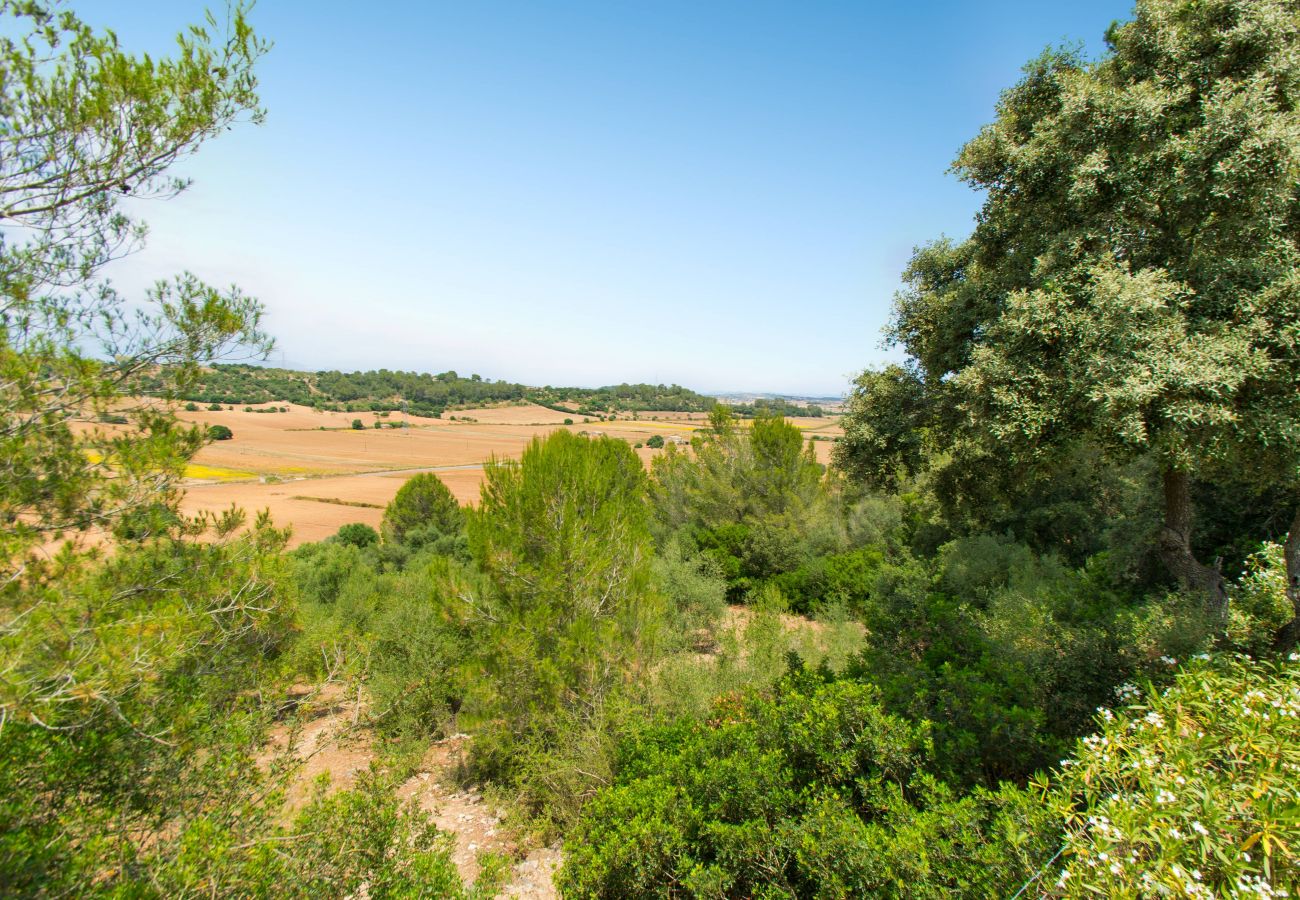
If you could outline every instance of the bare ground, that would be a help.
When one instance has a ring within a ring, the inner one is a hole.
[[[481,853],[499,853],[516,860],[500,897],[534,900],[555,900],[559,897],[552,880],[563,858],[558,845],[532,849],[525,854],[510,831],[502,826],[500,814],[478,791],[456,785],[456,774],[461,767],[469,737],[459,734],[433,744],[421,762],[417,772],[398,789],[400,799],[414,799],[421,808],[430,813],[437,828],[454,838],[453,861],[467,886],[478,877]],[[287,797],[289,811],[303,807],[311,795],[315,781],[324,773],[330,777],[330,790],[348,789],[376,757],[371,731],[364,726],[364,700],[336,685],[327,685],[308,701],[307,721],[297,733],[294,750],[304,763]],[[286,726],[271,733],[272,747],[284,748],[292,732]]]

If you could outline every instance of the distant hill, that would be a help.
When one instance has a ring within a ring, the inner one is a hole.
[[[536,387],[472,376],[464,377],[453,371],[436,374],[382,370],[346,373],[335,371],[306,372],[241,364],[223,364],[204,369],[198,381],[179,399],[208,404],[242,405],[272,402],[288,402],[322,409],[355,412],[407,409],[415,415],[435,416],[450,408],[479,406],[501,402],[526,401],[580,415],[642,411],[708,412],[717,400],[676,385],[625,384],[596,388]]]

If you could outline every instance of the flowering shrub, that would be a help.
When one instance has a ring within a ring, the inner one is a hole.
[[[1061,762],[1060,787],[1052,796],[1067,823],[1061,867],[1043,876],[1049,897],[1133,897],[1290,896],[1300,878],[1300,670],[1294,653],[1286,662],[1260,663],[1243,656],[1199,657],[1183,670],[1167,690],[1145,692],[1145,698],[1119,713],[1099,709],[1099,731],[1079,742],[1076,759]]]
[[[1248,558],[1239,583],[1233,591],[1229,608],[1228,635],[1234,644],[1253,654],[1262,655],[1268,652],[1278,631],[1292,619],[1293,608],[1285,593],[1287,577],[1282,545],[1270,542],[1263,545],[1260,551]]]

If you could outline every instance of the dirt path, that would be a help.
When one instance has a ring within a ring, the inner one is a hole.
[[[433,743],[416,773],[397,790],[401,800],[414,799],[422,809],[430,813],[438,829],[454,836],[453,862],[467,885],[479,875],[479,854],[496,851],[514,859],[520,852],[510,833],[501,826],[500,816],[477,790],[456,787],[454,777],[462,762],[469,738],[463,734]],[[289,809],[299,809],[308,801],[315,778],[328,773],[332,789],[346,789],[354,784],[358,772],[365,770],[376,755],[370,733],[360,715],[357,695],[343,691],[336,685],[328,685],[308,701],[312,709],[297,736],[295,751],[304,763],[287,796]],[[536,848],[515,863],[501,897],[534,900],[557,900],[553,877],[562,859],[559,847]],[[287,728],[272,732],[272,746],[283,746],[289,735]]]
[[[469,884],[479,875],[479,854],[496,851],[514,857],[518,851],[508,832],[502,828],[499,815],[476,790],[454,787],[451,779],[461,764],[468,740],[466,735],[455,735],[433,745],[422,762],[421,769],[398,790],[401,798],[414,798],[421,808],[431,813],[438,828],[455,836],[453,860],[463,880]],[[535,848],[513,866],[507,885],[500,896],[533,900],[554,900],[559,897],[553,883],[553,876],[561,861],[561,853],[558,847]]]

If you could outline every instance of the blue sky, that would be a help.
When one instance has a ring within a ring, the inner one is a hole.
[[[482,2],[378,4],[262,0],[251,15],[256,29],[276,44],[258,72],[269,121],[229,132],[182,166],[196,185],[182,197],[142,208],[152,232],[148,249],[114,266],[113,280],[129,290],[184,268],[218,284],[236,283],[265,303],[280,362],[309,368],[450,370],[536,384],[680,383],[697,389],[839,394],[857,371],[890,358],[879,337],[912,247],[941,235],[965,236],[980,198],[945,171],[961,144],[991,119],[998,93],[1017,79],[1021,65],[1048,45],[1080,39],[1095,54],[1107,24],[1130,13],[1128,0],[869,3],[770,2]],[[83,1],[72,4],[88,22],[113,27],[127,47],[158,53],[203,7],[178,0]]]

